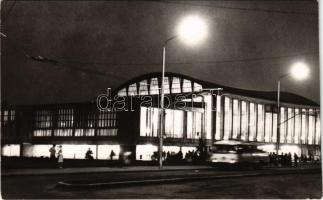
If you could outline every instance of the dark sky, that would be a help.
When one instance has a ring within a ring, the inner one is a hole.
[[[286,73],[295,61],[305,61],[311,69],[310,78],[299,83],[292,78],[285,78],[282,82],[282,90],[298,94],[319,103],[318,23],[317,1],[258,1],[254,2],[242,1],[238,2],[234,1],[182,1],[170,2],[124,1],[120,2],[108,1],[89,2],[85,1],[16,1],[7,1],[2,3],[1,10],[2,31],[9,39],[1,38],[1,81],[2,99],[11,104],[29,104],[89,101],[110,87],[116,87],[126,81],[139,75],[151,72],[161,71],[163,41],[175,34],[176,27],[181,18],[195,13],[205,19],[209,27],[208,38],[198,46],[187,46],[179,40],[172,40],[167,47],[167,71],[179,73],[219,84],[245,89],[271,91],[276,90],[278,77]],[[25,57],[24,53],[33,56],[38,55],[61,62],[55,65],[49,62],[39,62]],[[93,71],[102,72],[102,75],[85,71],[80,73],[75,67]]]

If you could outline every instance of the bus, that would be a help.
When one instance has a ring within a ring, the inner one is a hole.
[[[259,167],[269,163],[269,157],[267,152],[258,149],[257,145],[243,142],[239,141],[216,141],[212,147],[208,158],[208,162],[214,165],[224,164],[239,165],[246,165],[250,166]]]

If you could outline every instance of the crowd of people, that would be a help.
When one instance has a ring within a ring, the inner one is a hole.
[[[298,163],[314,162],[315,160],[313,156],[311,155],[308,156],[301,154],[301,156],[298,156],[295,152],[293,155],[290,153],[283,153],[279,154],[279,155],[274,152],[270,152],[269,155],[269,164],[275,166],[282,166],[293,167],[291,166],[297,167],[298,165]]]

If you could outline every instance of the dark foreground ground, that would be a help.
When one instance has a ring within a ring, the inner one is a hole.
[[[308,171],[305,173],[290,174],[285,168],[284,173],[269,175],[270,169],[266,169],[254,171],[230,171],[214,169],[195,170],[146,171],[138,172],[98,173],[64,174],[38,175],[28,175],[2,176],[1,192],[4,199],[21,198],[28,199],[69,198],[90,199],[101,198],[99,199],[132,198],[138,199],[155,198],[183,198],[187,199],[196,198],[254,198],[258,199],[269,198],[303,199],[308,198],[313,198],[318,199],[322,197],[322,180],[320,170]],[[112,186],[92,187],[74,188],[58,187],[58,181],[64,181],[74,183],[99,183],[113,181],[152,179],[184,177],[186,178],[199,176],[206,177],[210,177],[216,175],[239,175],[239,176],[226,178],[226,177],[211,179],[175,181],[169,182],[158,182],[151,184],[132,184],[114,187]],[[249,173],[258,173],[259,175],[250,177],[240,176]],[[260,175],[266,172],[268,175]]]

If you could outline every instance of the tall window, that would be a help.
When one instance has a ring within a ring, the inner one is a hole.
[[[237,139],[238,135],[240,131],[240,116],[239,101],[236,99],[234,99],[233,102],[233,133],[232,137],[233,139]]]
[[[272,142],[277,142],[277,113],[273,113],[273,129]]]
[[[164,94],[169,94],[170,92],[170,90],[169,77],[164,77]]]
[[[158,94],[159,94],[159,93],[158,78],[153,78],[151,79],[150,88],[150,93],[151,95]]]
[[[287,111],[287,119],[285,119],[289,121],[285,122],[287,125],[287,135],[286,137],[287,143],[292,143],[292,137],[294,133],[294,110],[292,108],[288,108]]]
[[[173,77],[172,82],[172,93],[181,93],[180,80],[178,77]]]
[[[202,132],[203,130],[202,125],[203,113],[201,112],[196,111],[192,112],[190,111],[188,112],[187,113],[187,138],[196,139],[198,139],[202,137]]]
[[[242,101],[241,104],[241,140],[245,141],[247,140],[248,128],[248,122],[247,103],[244,101]]]
[[[287,110],[283,107],[281,107],[280,120],[280,143],[285,143],[286,141],[286,123],[281,123],[283,122],[287,119],[285,110]]]
[[[301,142],[302,144],[306,144],[307,143],[306,139],[307,131],[307,122],[308,124],[307,119],[308,119],[306,113],[306,109],[302,109],[302,127],[301,138]]]
[[[255,105],[254,103],[250,103],[249,106],[250,121],[249,122],[249,141],[254,141],[256,134],[256,114]]]
[[[295,109],[295,127],[294,142],[295,144],[299,144],[300,137],[301,133],[301,118],[300,111],[299,109]]]
[[[315,141],[316,146],[317,145],[319,145],[321,141],[320,140],[321,138],[320,133],[321,135],[320,128],[321,130],[320,125],[320,115],[318,114],[315,116],[317,117],[316,120],[316,126],[315,124],[316,128]]]
[[[147,80],[144,80],[140,82],[139,87],[139,95],[148,95],[148,87]]]
[[[174,138],[182,138],[183,136],[183,125],[184,115],[184,111],[178,110],[176,110],[166,109],[165,124],[165,133],[167,137]]]
[[[159,136],[158,135],[159,127],[159,110],[158,108],[148,107],[141,107],[140,114],[140,136],[155,137]]]
[[[192,88],[191,81],[190,80],[184,79],[183,82],[183,88],[182,86],[183,93],[185,93],[192,92]]]
[[[273,129],[272,122],[272,113],[270,112],[266,112],[265,115],[265,142],[270,142],[271,137],[272,133],[272,127]]]
[[[230,98],[226,97],[225,96],[224,115],[225,113],[224,122],[224,140],[228,140],[230,138],[232,131],[232,106]]]
[[[257,141],[262,142],[263,142],[264,138],[264,105],[260,104],[258,104],[257,107]]]
[[[315,118],[314,114],[313,109],[309,109],[309,124],[308,128],[309,126],[308,131],[308,144],[313,144],[313,142],[315,131],[314,133],[315,129]]]
[[[217,96],[216,105],[216,133],[215,138],[216,140],[220,140],[221,138],[221,96]]]

